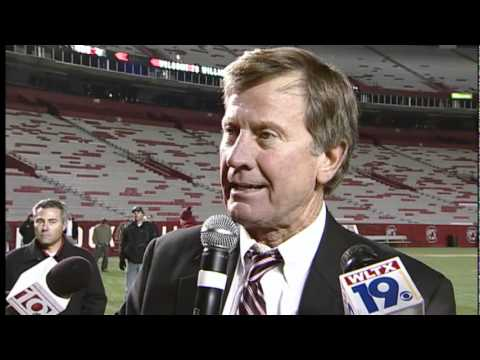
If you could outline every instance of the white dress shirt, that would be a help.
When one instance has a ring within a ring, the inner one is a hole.
[[[281,244],[277,247],[284,260],[284,264],[276,267],[266,273],[260,281],[264,293],[267,315],[293,315],[297,314],[298,309],[305,282],[314,256],[317,250],[324,231],[326,216],[325,203],[322,203],[321,210],[318,216],[313,223]],[[245,280],[246,274],[245,267],[250,265],[245,263],[245,254],[252,246],[262,253],[272,249],[266,245],[261,244],[252,239],[244,227],[240,225],[240,252],[235,272],[223,311],[223,315],[231,315],[238,314],[238,304]]]

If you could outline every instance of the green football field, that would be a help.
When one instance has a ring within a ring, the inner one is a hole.
[[[399,250],[408,254],[442,273],[453,282],[457,307],[457,314],[477,314],[478,292],[477,248],[399,248]],[[106,314],[110,315],[119,309],[123,301],[126,273],[119,270],[117,257],[111,257],[109,260],[109,267],[108,272],[102,273],[103,279],[107,294],[108,300]]]
[[[398,248],[403,252],[421,261],[434,269],[439,271],[452,281],[455,294],[457,309],[457,314],[464,315],[468,315],[477,314],[477,310],[479,297],[478,292],[478,269],[477,248]]]

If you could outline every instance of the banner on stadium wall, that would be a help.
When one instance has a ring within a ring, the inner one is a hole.
[[[388,225],[386,228],[385,235],[388,236],[397,236],[397,229],[395,225]]]
[[[437,234],[437,230],[436,226],[432,225],[427,227],[425,232],[426,240],[427,241],[430,243],[436,243],[438,240]]]
[[[473,226],[469,226],[466,230],[466,240],[467,242],[476,246],[478,241],[478,231],[477,227]]]

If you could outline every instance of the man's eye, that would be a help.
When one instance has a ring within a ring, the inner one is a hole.
[[[232,126],[228,126],[224,128],[223,131],[224,133],[229,134],[235,134],[236,131],[235,128],[231,127]]]
[[[226,126],[223,130],[223,135],[225,139],[232,140],[236,137],[238,133],[238,129],[232,126]]]
[[[272,139],[276,137],[276,134],[270,131],[263,131],[259,134],[259,138],[263,140],[268,140]]]

